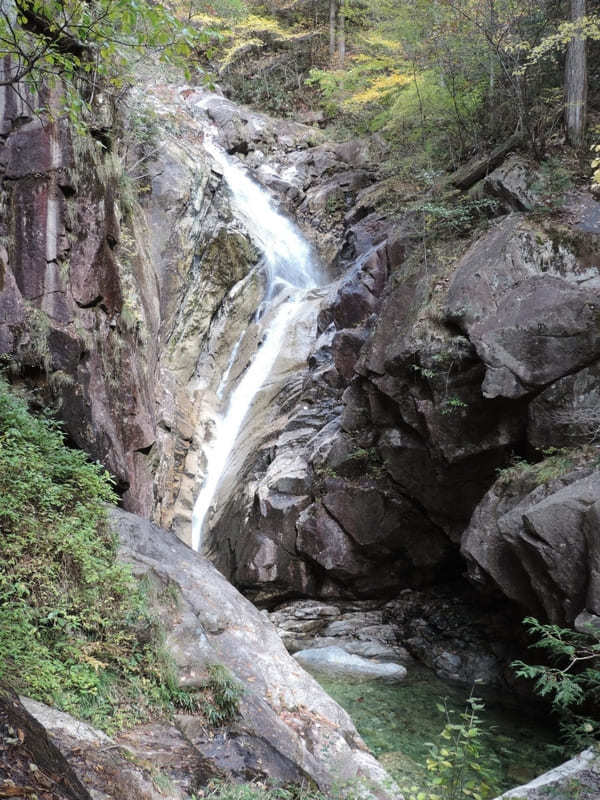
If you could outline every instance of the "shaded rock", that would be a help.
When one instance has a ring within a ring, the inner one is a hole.
[[[354,371],[354,367],[358,359],[360,351],[367,338],[367,332],[362,329],[345,329],[336,333],[333,339],[332,346],[332,352],[335,366],[339,373],[348,381],[352,378]]]
[[[384,489],[373,485],[362,486],[351,482],[329,480],[327,484],[328,491],[322,497],[323,505],[360,547],[373,558],[378,552],[399,553],[417,568],[431,567],[443,562],[448,550],[447,540],[440,530],[418,509],[408,499],[401,497],[390,499]]]
[[[548,276],[532,278],[523,282],[500,303],[495,314],[487,319],[487,329],[476,343],[476,348],[488,367],[483,387],[484,397],[519,397],[534,387],[543,386],[587,364],[600,356],[600,298],[590,297],[589,291],[572,287],[564,280]]]
[[[581,633],[592,633],[597,634],[600,630],[600,617],[587,611],[582,611],[575,619],[573,628]]]
[[[500,200],[511,209],[519,211],[532,211],[539,199],[533,186],[538,176],[533,167],[527,160],[518,155],[512,155],[501,166],[496,168],[484,179],[483,188],[486,193]]]
[[[589,271],[585,263],[577,261],[573,253],[563,246],[556,247],[548,235],[538,231],[518,216],[512,214],[474,244],[460,261],[448,291],[446,315],[466,332],[487,369],[483,387],[484,396],[517,398],[587,365],[600,355],[598,329],[598,290],[579,288]]]
[[[348,208],[352,203],[354,197],[358,191],[368,185],[371,181],[370,173],[363,170],[352,170],[337,174],[329,181],[322,183],[307,192],[303,205],[300,209],[300,213],[316,214],[325,212],[332,213]]]
[[[405,590],[382,608],[384,622],[392,628],[398,645],[407,649],[411,656],[434,671],[442,679],[468,687],[477,681],[490,689],[505,691],[507,682],[512,673],[504,668],[519,652],[515,634],[522,616],[513,616],[506,604],[496,606],[462,580],[421,590]]]
[[[596,364],[557,380],[541,393],[529,404],[528,411],[529,422],[528,429],[528,439],[537,449],[542,450],[552,447],[571,447],[583,445],[596,441],[600,433],[600,365]]]
[[[351,328],[365,321],[379,306],[379,298],[382,294],[387,276],[387,255],[385,245],[371,249],[359,259],[350,276],[342,281],[331,309],[332,317],[337,329]]]
[[[0,739],[2,746],[0,753],[0,771],[5,781],[11,780],[13,786],[28,786],[30,790],[27,794],[44,791],[51,791],[50,798],[63,800],[91,800],[91,796],[81,779],[68,760],[69,752],[62,752],[42,724],[31,711],[27,709],[12,690],[4,687],[0,689]],[[36,766],[35,771],[30,768],[32,764]],[[8,731],[12,729],[12,737]]]
[[[407,675],[406,669],[399,664],[372,661],[349,653],[337,646],[331,646],[297,651],[293,657],[306,668],[316,673],[324,673],[329,676],[336,676],[348,678],[355,680],[376,680],[385,683],[396,683],[402,681]]]
[[[535,480],[524,475],[507,486],[500,481],[495,484],[478,507],[462,539],[462,552],[468,560],[470,577],[483,585],[491,583],[528,612],[548,618],[556,624],[571,624],[583,609],[598,613],[600,606],[598,572],[598,547],[594,538],[589,532],[594,529],[600,497],[600,473],[579,470],[535,487]]]
[[[251,722],[237,721],[227,726],[226,730],[214,731],[207,731],[205,723],[197,717],[179,714],[176,720],[178,728],[201,756],[203,764],[202,776],[203,782],[214,777],[225,778],[230,781],[248,781],[255,780],[272,781],[282,783],[302,783],[305,778],[305,774],[292,759],[285,756],[264,737],[257,736]],[[242,714],[246,719],[252,719],[252,715],[247,706],[248,701],[243,700],[241,704]],[[275,730],[271,739],[277,735]],[[260,708],[257,713],[263,714]]]
[[[341,579],[356,577],[365,573],[367,565],[356,549],[351,539],[329,514],[321,504],[316,503],[311,506],[300,515],[297,525],[298,534],[296,544],[297,550],[314,561],[334,577]]]
[[[162,796],[172,800],[183,800],[185,794],[170,780],[159,790],[153,782],[157,776],[156,765],[150,758],[153,753],[144,751],[144,758],[136,758],[133,751],[121,747],[111,738],[65,713],[28,699],[22,699],[27,711],[42,725],[52,743],[64,756],[73,772],[87,791],[81,796],[86,799],[91,797],[95,800],[121,800],[125,797],[136,798],[140,800],[159,800]],[[175,739],[172,753],[176,754],[181,745]],[[185,788],[192,787],[193,781],[187,780]]]
[[[299,650],[336,646],[340,647],[348,653],[358,655],[364,658],[407,664],[412,660],[405,648],[397,642],[395,629],[383,621],[386,610],[377,601],[340,601],[335,605],[326,605],[309,600],[286,603],[269,614],[270,619],[276,627],[288,651],[293,653]]]

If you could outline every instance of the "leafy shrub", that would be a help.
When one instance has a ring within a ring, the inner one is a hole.
[[[429,743],[430,754],[426,761],[426,766],[429,777],[427,789],[411,786],[407,793],[407,800],[463,800],[468,797],[474,800],[484,800],[497,794],[494,784],[493,760],[489,756],[483,764],[483,739],[485,734],[479,713],[485,707],[477,697],[469,696],[465,710],[459,715],[459,719],[444,705],[440,704],[438,708],[446,717],[446,724],[440,735],[440,743]]]
[[[225,666],[218,664],[213,664],[208,667],[209,675],[203,687],[205,694],[202,704],[203,710],[210,725],[219,726],[232,719],[237,715],[239,708],[239,702],[243,692],[242,687]]]
[[[590,707],[597,707],[600,700],[600,631],[589,626],[588,632],[580,632],[550,624],[543,624],[533,617],[527,617],[524,621],[530,633],[538,639],[532,646],[543,650],[549,658],[550,665],[530,665],[520,661],[512,662],[518,677],[534,680],[534,689],[541,696],[550,698],[554,709],[559,715],[561,728],[567,747],[570,751],[577,750],[600,738],[600,721],[596,716],[576,711]]]
[[[501,485],[508,486],[512,482],[520,478],[529,478],[534,485],[541,485],[561,477],[575,469],[593,463],[597,463],[598,455],[596,448],[590,445],[578,448],[563,448],[551,447],[541,451],[544,457],[540,462],[530,463],[516,457],[509,466],[498,470],[498,480]]]
[[[356,791],[345,782],[343,788],[334,787],[326,794],[306,784],[288,784],[280,786],[269,785],[261,780],[243,784],[233,784],[222,781],[213,781],[198,795],[193,797],[192,800],[203,798],[207,800],[357,800],[365,795],[360,793],[360,789]]]
[[[0,606],[0,677],[28,695],[66,710],[110,730],[185,701],[176,685],[173,668],[162,648],[159,626],[147,611],[143,588],[136,583],[128,568],[116,561],[117,542],[107,523],[106,504],[115,500],[109,475],[100,465],[91,463],[83,453],[66,447],[59,425],[48,417],[35,418],[28,412],[25,403],[11,394],[5,382],[0,379]]]

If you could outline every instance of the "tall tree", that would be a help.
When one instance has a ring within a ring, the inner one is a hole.
[[[573,147],[580,147],[584,139],[587,96],[587,66],[586,43],[585,37],[581,34],[572,37],[568,45],[565,69],[565,124],[567,140]],[[584,19],[586,12],[586,0],[571,0],[570,5],[572,22],[576,23]]]
[[[345,22],[345,10],[346,0],[340,0],[339,4],[338,15],[337,47],[338,57],[341,66],[343,65],[345,58],[346,45]]]
[[[336,50],[336,40],[337,22],[340,4],[340,0],[329,0],[329,53],[331,62],[334,59]]]

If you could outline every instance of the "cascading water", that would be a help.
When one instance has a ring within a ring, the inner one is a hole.
[[[279,354],[286,335],[299,311],[301,299],[308,291],[318,285],[320,276],[309,245],[303,238],[294,224],[275,209],[268,194],[257,184],[252,181],[241,165],[236,164],[210,139],[205,146],[221,170],[232,195],[232,205],[254,243],[262,253],[266,277],[265,297],[256,317],[264,319],[263,339],[247,369],[227,399],[225,411],[215,419],[215,434],[212,441],[205,450],[207,462],[205,480],[194,507],[192,522],[192,547],[197,551],[201,547],[203,530],[236,441],[255,398],[265,383]],[[243,338],[243,334],[232,350],[227,368],[222,377],[217,394],[219,401],[223,396]]]

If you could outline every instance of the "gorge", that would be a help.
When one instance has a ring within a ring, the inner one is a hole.
[[[212,779],[309,782],[331,793],[339,781],[368,781],[361,797],[400,798],[400,789],[368,750],[349,717],[289,655],[330,646],[373,662],[397,663],[464,687],[480,681],[490,697],[509,696],[526,706],[527,691],[508,666],[526,651],[525,615],[580,629],[600,617],[598,421],[600,394],[600,204],[583,182],[574,182],[549,211],[542,202],[548,189],[533,158],[515,145],[480,177],[483,218],[467,235],[432,237],[426,203],[407,185],[404,212],[389,209],[390,181],[377,172],[385,144],[377,134],[334,142],[320,127],[267,115],[195,85],[152,80],[130,92],[127,108],[117,108],[98,94],[89,132],[78,132],[63,118],[39,119],[10,86],[0,86],[0,352],[8,382],[37,411],[48,408],[62,421],[69,445],[83,450],[112,473],[121,507],[109,513],[124,562],[147,584],[182,688],[202,689],[211,666],[223,664],[244,687],[238,720],[214,734],[188,710],[111,738],[31,699],[5,701],[12,727],[42,724],[76,775],[78,797],[198,797]],[[153,759],[173,783],[163,790],[149,776]],[[453,172],[443,179],[464,193],[473,189]],[[111,772],[111,785],[93,784],[90,774]],[[590,793],[597,789],[598,768],[591,765]],[[81,735],[89,745],[86,756],[77,755]]]

